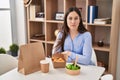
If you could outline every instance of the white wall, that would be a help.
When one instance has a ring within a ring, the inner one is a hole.
[[[17,31],[16,29],[17,33],[17,41],[19,45],[25,44],[26,42],[26,25],[25,27],[26,23],[25,25],[25,20],[24,7],[23,0],[15,0],[15,4],[16,8],[15,7],[16,15],[16,21]],[[13,38],[14,38],[14,37],[13,36]]]
[[[12,31],[12,39],[13,43],[18,43],[17,35],[17,31],[16,20],[16,13],[15,6],[16,8],[15,4],[15,0],[10,0],[11,13],[11,19]]]

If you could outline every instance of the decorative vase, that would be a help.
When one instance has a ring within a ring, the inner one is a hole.
[[[54,36],[55,34],[56,38],[59,31],[59,29],[56,29],[54,32]]]
[[[101,40],[97,42],[97,44],[99,47],[103,47],[104,46],[104,42]]]

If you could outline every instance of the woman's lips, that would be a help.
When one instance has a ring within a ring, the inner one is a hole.
[[[77,26],[75,25],[70,25],[73,26]]]

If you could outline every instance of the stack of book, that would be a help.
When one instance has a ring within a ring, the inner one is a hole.
[[[94,19],[94,24],[110,24],[111,22],[111,18],[96,18],[98,19]]]

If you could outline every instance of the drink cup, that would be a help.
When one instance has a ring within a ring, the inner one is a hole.
[[[101,78],[101,80],[113,80],[113,78],[112,74],[105,74],[107,75],[103,75]]]
[[[42,60],[40,61],[41,71],[44,73],[48,73],[49,71],[49,61],[47,60]]]

